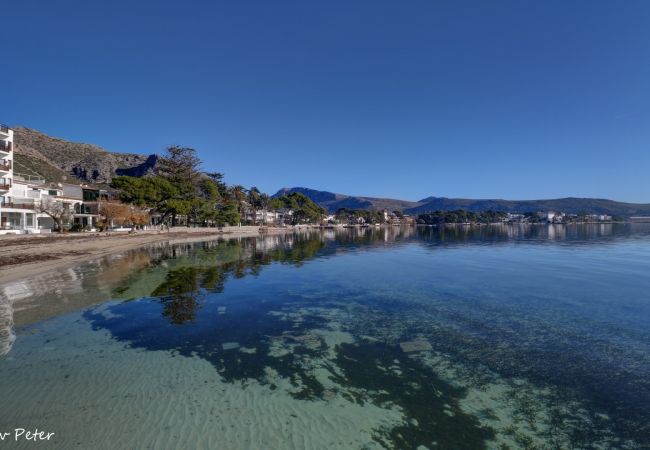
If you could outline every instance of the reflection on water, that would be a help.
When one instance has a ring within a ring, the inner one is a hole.
[[[14,322],[13,319],[14,312],[12,302],[5,298],[0,298],[0,356],[6,355],[10,351],[15,340],[15,335],[13,329]]]
[[[250,239],[218,240],[195,244],[170,245],[165,243],[153,244],[141,249],[104,257],[78,266],[6,284],[0,288],[0,297],[6,310],[14,310],[17,325],[30,323],[73,310],[110,298],[132,298],[163,295],[152,293],[153,280],[147,279],[143,286],[136,285],[142,279],[129,280],[131,275],[147,269],[150,277],[161,283],[165,276],[166,261],[189,257],[197,249],[207,250],[219,247],[219,255],[205,256],[205,264],[212,265],[213,276],[218,278],[220,287],[228,276],[242,277],[249,268],[254,275],[266,264],[277,261],[299,264],[306,259],[331,256],[337,253],[391,245],[413,243],[427,247],[450,247],[469,244],[479,245],[520,244],[602,245],[623,240],[640,240],[650,235],[650,228],[645,224],[589,224],[569,226],[557,225],[521,225],[496,226],[398,227],[315,231],[292,235],[275,235]],[[148,270],[155,266],[164,270]],[[195,263],[191,258],[186,263]]]
[[[210,280],[198,280],[201,270],[195,267],[183,267],[170,271],[167,275],[165,281],[152,292],[152,295],[159,297],[164,306],[163,315],[169,318],[172,323],[179,324],[194,320],[199,303],[200,286],[204,288],[211,286],[213,281],[218,281],[208,274],[204,277]]]
[[[650,303],[646,294],[650,288],[650,226],[609,224],[565,226],[401,227],[337,230],[178,245],[159,244],[2,288],[1,342],[7,353],[13,340],[12,322],[16,321],[18,340],[0,365],[0,376],[11,373],[5,380],[26,379],[21,385],[8,380],[0,384],[0,396],[11,403],[13,412],[0,420],[0,430],[34,414],[35,395],[48,387],[49,402],[39,403],[41,421],[63,428],[60,447],[76,442],[78,426],[56,418],[75,414],[68,397],[87,401],[103,430],[156,425],[152,403],[163,410],[172,428],[162,434],[162,446],[195,445],[218,434],[224,448],[427,448],[639,448],[650,443]],[[167,391],[169,381],[152,379],[162,368],[198,384]],[[111,381],[99,401],[89,382],[106,376],[124,377],[129,389]],[[122,445],[139,447],[152,442],[124,435]],[[149,388],[157,392],[150,404],[137,402]],[[111,441],[98,434],[92,446],[109,448]],[[105,365],[105,352],[112,352],[115,367]]]

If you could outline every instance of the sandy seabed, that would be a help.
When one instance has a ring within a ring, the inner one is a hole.
[[[157,449],[196,448],[245,449],[258,448],[311,449],[346,448],[381,448],[372,438],[372,431],[402,421],[401,411],[381,408],[367,404],[362,406],[341,397],[334,397],[324,401],[304,401],[295,399],[287,393],[293,386],[277,378],[274,390],[252,379],[243,383],[225,383],[213,365],[203,359],[175,356],[170,352],[133,349],[111,339],[110,333],[93,331],[87,322],[73,314],[56,321],[56,328],[46,322],[32,334],[23,337],[5,360],[0,395],[3,399],[2,429],[37,427],[55,433],[47,448],[153,448]],[[17,442],[17,448],[32,448],[33,442]],[[47,342],[29,342],[44,339],[42,331],[47,331]],[[83,365],[78,363],[79,353],[83,353]],[[333,333],[333,340],[341,340],[340,335]],[[23,403],[29,403],[33,407],[25,408]]]

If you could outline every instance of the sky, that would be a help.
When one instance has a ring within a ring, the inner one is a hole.
[[[3,51],[0,121],[11,126],[24,125],[64,139],[98,144],[111,151],[159,153],[172,144],[196,148],[206,170],[224,172],[228,183],[255,186],[270,194],[282,187],[302,186],[349,194],[417,200],[429,196],[522,199],[575,196],[650,203],[650,0],[498,1],[267,1],[93,1],[7,0],[1,7],[0,47]]]

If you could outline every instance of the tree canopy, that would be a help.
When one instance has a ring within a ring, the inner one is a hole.
[[[236,205],[232,204],[226,185],[222,181],[223,175],[219,173],[204,174],[200,170],[200,162],[194,149],[176,146],[168,148],[165,155],[160,158],[160,166],[154,175],[140,178],[124,176],[116,177],[111,185],[119,190],[122,201],[150,208],[153,212],[161,215],[163,223],[169,219],[173,220],[178,216],[187,216],[187,223],[213,223],[219,225],[239,223],[239,216]]]
[[[291,220],[292,224],[307,223],[319,223],[325,214],[325,210],[312,201],[309,197],[299,192],[294,192],[274,199],[275,205],[281,209],[283,208],[293,210],[293,215]]]
[[[339,223],[356,224],[360,223],[369,224],[385,223],[383,211],[369,210],[358,209],[340,208],[336,213],[335,217]]]
[[[451,223],[493,223],[500,222],[507,217],[507,213],[498,211],[489,211],[475,212],[463,210],[456,210],[452,211],[435,211],[418,215],[418,223],[433,225]]]

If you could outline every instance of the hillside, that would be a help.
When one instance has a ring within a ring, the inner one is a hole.
[[[155,155],[147,155],[127,153],[116,153],[110,152],[96,145],[72,142],[63,139],[51,137],[36,130],[22,127],[14,127],[16,172],[29,174],[38,173],[50,181],[78,180],[95,183],[109,183],[113,177],[120,175],[141,176],[151,171],[155,166],[157,158]]]
[[[463,209],[476,212],[489,210],[511,212],[560,211],[568,213],[581,213],[604,214],[627,217],[638,215],[650,215],[650,204],[642,204],[626,203],[603,199],[579,198],[569,198],[542,200],[522,200],[518,201],[495,199],[461,199],[438,197],[430,197],[417,201],[410,201],[380,198],[353,196],[322,191],[301,187],[281,189],[275,196],[293,192],[302,192],[331,213],[343,207],[358,209],[377,209],[400,210],[408,214],[417,214],[431,211]]]
[[[50,182],[62,182],[69,181],[72,177],[66,172],[53,165],[48,160],[33,155],[20,153],[16,152],[14,155],[14,169],[17,174],[36,176],[41,176],[46,180]]]
[[[322,191],[301,187],[295,187],[291,188],[284,188],[278,191],[274,196],[275,197],[294,192],[301,192],[333,214],[340,208],[359,209],[375,209],[380,210],[384,209],[393,210],[402,210],[420,205],[419,203],[410,201],[382,198],[353,196],[338,194],[326,191]]]

